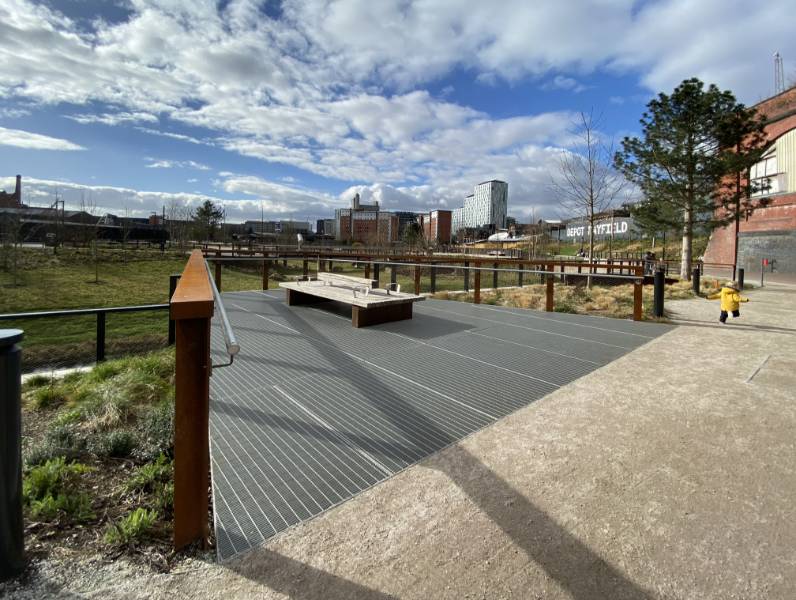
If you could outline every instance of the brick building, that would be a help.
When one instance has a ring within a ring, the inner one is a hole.
[[[757,104],[755,108],[767,118],[766,132],[768,146],[762,160],[750,170],[750,178],[765,183],[766,191],[754,195],[767,202],[765,206],[758,208],[751,214],[741,218],[738,240],[738,266],[745,269],[748,274],[760,273],[762,258],[773,260],[774,272],[767,276],[785,281],[796,281],[796,86]],[[735,225],[731,224],[726,227],[714,230],[704,256],[704,261],[730,264],[734,263],[735,239]]]
[[[452,220],[452,211],[448,210],[435,210],[428,213],[419,215],[418,222],[426,240],[432,243],[449,244],[451,240]]]
[[[21,201],[21,176],[17,174],[16,178],[15,191],[10,193],[0,189],[0,208],[23,208],[24,206]]]
[[[399,226],[399,219],[397,215],[380,210],[378,202],[370,205],[360,203],[360,194],[356,194],[352,201],[352,208],[339,209],[335,210],[335,231],[336,239],[340,241],[357,242],[369,245],[382,245],[389,244],[398,240]]]

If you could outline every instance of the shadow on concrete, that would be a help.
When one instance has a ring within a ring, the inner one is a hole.
[[[553,579],[576,600],[591,600],[595,598],[636,599],[654,598],[651,593],[629,579],[618,569],[611,565],[462,447],[448,449],[444,457],[438,456],[427,465],[444,473],[520,548]],[[303,564],[261,547],[245,555],[245,559],[232,560],[223,565],[271,589],[300,598],[385,598],[389,596]],[[373,404],[373,410],[389,421],[409,439],[417,435],[417,431],[408,430],[406,420],[393,418],[393,411],[382,410],[381,406],[390,405],[397,406],[424,424],[425,428],[451,444],[459,440],[439,428],[389,387],[382,384],[359,362],[340,352],[335,344],[293,310],[284,305],[280,312],[290,327],[303,333],[315,349],[333,364],[346,363],[337,376],[348,379],[353,386],[361,389],[365,398],[371,397],[375,386],[381,401]],[[372,384],[366,390],[362,384],[365,380]],[[240,540],[241,548],[249,544],[246,540]],[[430,571],[429,577],[438,576]]]
[[[672,323],[686,327],[697,327],[727,329],[736,329],[763,332],[791,335],[796,335],[796,328],[787,328],[774,326],[760,325],[737,323],[730,319],[726,324],[720,323],[717,317],[715,322],[680,318],[671,315],[670,319]]]

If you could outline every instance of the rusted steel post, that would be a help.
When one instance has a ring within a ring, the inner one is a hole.
[[[414,294],[420,294],[421,266],[414,266]]]
[[[546,267],[549,272],[546,278],[546,303],[545,310],[548,312],[552,312],[554,309],[554,285],[553,278],[554,266],[555,265],[551,264]]]
[[[309,270],[308,261],[305,257],[302,262],[302,276],[304,280],[307,280],[309,274]]]
[[[432,294],[436,292],[436,263],[431,263],[430,272],[430,291]]]
[[[519,271],[518,274],[518,287],[522,288],[523,284],[523,272],[524,266],[521,262],[518,266]]]
[[[399,268],[395,265],[390,265],[390,280],[391,284],[393,284],[397,283],[397,268]]]
[[[493,286],[492,286],[494,290],[497,290],[498,286],[498,272],[497,270],[499,265],[496,261],[493,266],[494,267],[493,274]]]
[[[262,290],[265,291],[269,289],[269,285],[268,281],[269,279],[269,275],[270,261],[264,259],[262,267],[263,274],[262,272]]]
[[[637,278],[634,282],[633,298],[634,302],[633,313],[633,321],[641,321],[643,314],[643,268],[636,268],[635,273]]]
[[[475,262],[474,285],[474,298],[473,300],[474,304],[480,304],[481,300],[481,277],[480,262]]]
[[[374,279],[376,283],[376,287],[380,287],[380,266],[378,263],[374,263],[373,266],[373,279]]]
[[[175,551],[199,540],[206,548],[209,536],[208,509],[209,467],[208,417],[209,413],[210,340],[210,324],[214,308],[212,292],[201,251],[195,250],[191,255],[172,299],[169,316],[176,321],[174,449],[174,532],[173,543]]]
[[[467,292],[469,291],[469,262],[466,261],[462,264],[464,264],[464,291]]]
[[[368,261],[366,264],[365,262],[364,278],[366,279],[370,279],[371,265]]]
[[[216,260],[215,265],[215,270],[214,277],[216,286],[219,291],[221,290],[222,265],[220,260]]]

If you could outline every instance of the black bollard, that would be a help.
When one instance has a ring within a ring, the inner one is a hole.
[[[21,434],[21,351],[18,345],[23,336],[23,331],[16,329],[0,330],[0,581],[4,581],[21,573],[25,568],[22,505]]]
[[[745,273],[743,268],[739,268],[738,270],[737,268],[737,280],[739,291],[742,291],[744,288],[744,277]]]
[[[654,274],[654,302],[653,313],[655,317],[661,318],[664,314],[664,280],[665,274],[662,269],[657,269]]]
[[[700,271],[699,267],[694,267],[692,274],[692,286],[694,294],[698,296],[700,295]]]

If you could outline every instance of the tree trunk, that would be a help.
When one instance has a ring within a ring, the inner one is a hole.
[[[682,244],[680,278],[683,280],[690,281],[691,277],[692,253],[693,229],[693,218],[692,209],[689,207],[684,210],[684,220]]]
[[[587,289],[590,289],[592,285],[592,279],[591,274],[593,271],[593,267],[590,265],[593,263],[594,249],[594,219],[593,214],[589,221],[589,247],[588,258],[590,266],[589,269],[589,275],[587,278]]]

